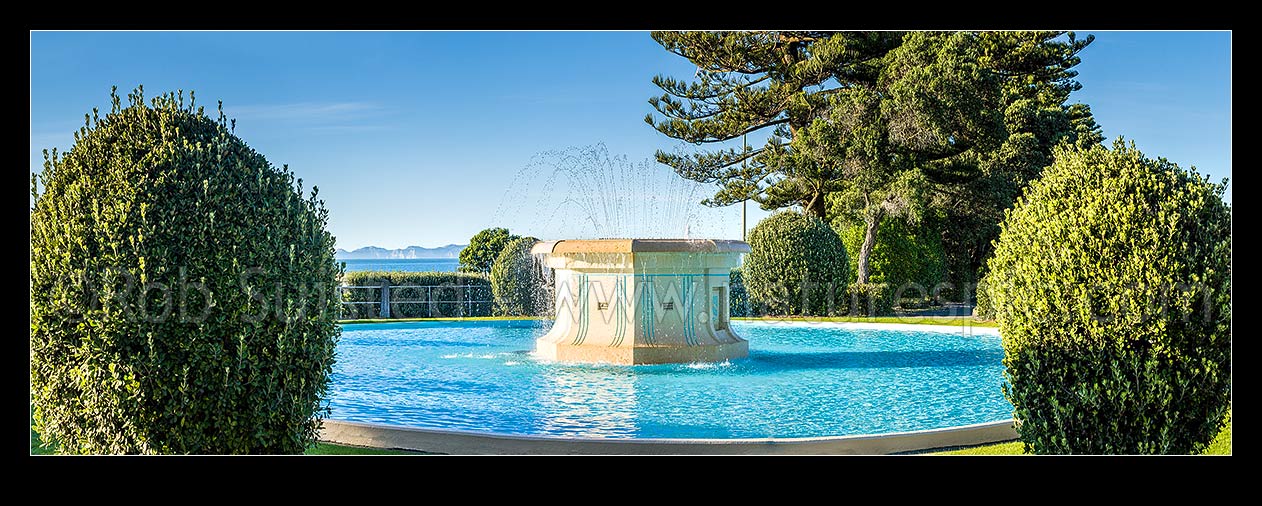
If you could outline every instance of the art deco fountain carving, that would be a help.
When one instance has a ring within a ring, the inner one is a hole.
[[[567,240],[537,243],[531,253],[546,256],[545,265],[555,270],[556,321],[550,332],[536,341],[536,354],[542,358],[564,362],[628,364],[681,363],[724,360],[747,357],[748,343],[733,332],[729,324],[729,271],[740,264],[740,254],[750,252],[749,246],[742,241],[671,239],[603,239],[599,240]]]

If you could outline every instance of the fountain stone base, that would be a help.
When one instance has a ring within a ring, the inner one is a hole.
[[[565,362],[624,364],[712,362],[747,357],[749,344],[730,329],[729,296],[730,269],[739,265],[741,254],[751,251],[742,241],[666,239],[604,239],[600,240],[568,240],[536,243],[531,253],[547,255],[546,265],[555,270],[556,320],[551,330],[536,341],[536,355],[544,359]]]

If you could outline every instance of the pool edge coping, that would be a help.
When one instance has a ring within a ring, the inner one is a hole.
[[[696,439],[647,438],[619,439],[497,434],[445,429],[430,429],[395,425],[324,419],[319,438],[323,442],[389,449],[397,449],[461,455],[557,455],[576,454],[599,455],[688,455],[692,454],[787,455],[834,454],[877,455],[1010,441],[1019,437],[1011,419],[1001,421],[942,428],[879,434],[785,438]]]
[[[877,319],[898,318],[906,318],[907,321],[867,321],[862,317],[857,317],[853,320],[848,317],[844,320],[839,320],[832,317],[822,317],[818,319],[790,317],[731,317],[732,322],[822,324],[881,324],[927,326],[936,326],[998,329],[997,325],[992,321],[975,321],[967,316],[895,316],[891,317],[876,317]],[[553,317],[493,316],[465,317],[401,318],[377,319],[339,319],[335,323],[339,325],[353,325],[387,323],[448,322],[517,321],[552,321]],[[939,323],[934,320],[938,320],[951,323]]]
[[[923,332],[954,333],[968,335],[982,335],[1000,337],[1000,330],[995,327],[954,324],[923,323],[873,322],[804,321],[796,320],[773,320],[741,319],[732,322],[760,326],[773,326],[819,328],[833,328],[863,330],[919,331]],[[500,322],[539,322],[548,320],[533,318],[509,318],[487,317],[462,319],[453,318],[414,319],[339,322],[338,325],[404,324],[409,323],[477,323]]]

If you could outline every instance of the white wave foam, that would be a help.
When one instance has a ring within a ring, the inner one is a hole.
[[[727,360],[718,363],[712,362],[695,362],[686,364],[685,367],[689,369],[698,370],[705,370],[714,369],[722,367],[730,367],[733,365],[728,361]]]
[[[493,354],[489,353],[485,354],[476,354],[469,352],[471,353],[451,354],[442,355],[441,358],[446,359],[466,358],[481,359],[493,359],[504,354]]]

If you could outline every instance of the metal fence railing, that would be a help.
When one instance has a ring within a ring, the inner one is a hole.
[[[421,305],[424,309],[424,317],[445,317],[490,316],[491,310],[490,286],[481,285],[458,285],[452,284],[430,285],[392,285],[384,282],[379,285],[345,285],[339,287],[340,300],[339,311],[339,318],[345,318],[347,305],[356,308],[356,317],[381,318],[387,319],[398,313],[408,313],[408,311],[399,311],[401,305]],[[351,297],[353,300],[347,300],[347,290],[380,290],[378,296]],[[423,295],[418,298],[401,299],[393,295],[405,291],[420,291]],[[419,313],[404,316],[420,317]],[[377,308],[376,314],[371,314],[373,307]],[[359,307],[365,307],[366,311],[360,311]],[[455,309],[449,312],[445,309]]]

